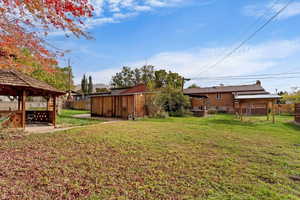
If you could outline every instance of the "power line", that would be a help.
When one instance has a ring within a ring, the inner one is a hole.
[[[300,74],[300,72],[291,72],[287,73],[281,73],[265,74],[257,74],[247,75],[231,76],[223,76],[207,77],[196,77],[192,78],[193,80],[210,79],[226,79],[243,78],[258,78],[268,76],[279,76],[281,77],[285,75],[295,75]]]
[[[277,4],[281,0],[274,0],[270,5],[270,7],[267,7],[264,11],[264,13],[259,16],[253,23],[249,24],[249,26],[245,27],[244,30],[243,30],[237,34],[237,37],[239,40],[244,38],[245,35],[245,38],[250,31],[251,31],[252,27],[256,26],[258,24],[259,26],[260,21],[265,18],[268,18],[269,10],[273,10]],[[224,53],[220,54],[221,55],[220,57],[219,55],[217,60],[221,59],[223,57],[221,56],[225,54],[229,51],[227,50],[225,50]],[[204,67],[205,68],[209,66],[209,64]]]
[[[215,81],[228,80],[250,80],[265,79],[279,79],[277,78],[284,79],[289,79],[300,78],[300,76],[296,76],[284,77],[274,76],[276,77],[259,77],[258,79],[258,77],[238,78],[222,79],[214,79]],[[200,80],[198,79],[191,79],[194,80]],[[211,80],[207,80],[208,82]],[[204,80],[203,80],[201,81],[206,81]]]
[[[244,40],[236,47],[231,51],[228,53],[214,64],[208,67],[200,72],[201,73],[214,68],[217,66],[225,60],[231,56],[239,49],[250,40],[259,32],[263,29],[270,23],[280,14],[293,2],[293,0],[289,0],[285,6],[284,6],[279,10],[269,19],[261,26]]]
[[[249,32],[252,28],[253,27],[257,24],[263,19],[268,17],[268,15],[269,13],[270,15],[269,10],[273,10],[275,7],[281,0],[275,0],[270,4],[271,5],[265,8],[267,9],[264,9],[264,14],[261,14],[253,23],[249,25],[249,27],[245,29],[245,30],[241,32],[241,36],[240,38],[246,34],[249,33]]]

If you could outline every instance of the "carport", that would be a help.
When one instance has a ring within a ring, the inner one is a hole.
[[[272,116],[272,120],[274,124],[275,122],[275,110],[274,105],[276,104],[277,100],[281,98],[281,96],[273,94],[264,94],[262,95],[237,95],[234,97],[236,102],[240,103],[239,104],[239,111],[238,111],[240,119],[243,121],[243,115],[244,117],[243,109],[246,105],[257,104],[257,103],[261,104],[265,104],[267,109],[267,120],[270,120],[270,113]]]

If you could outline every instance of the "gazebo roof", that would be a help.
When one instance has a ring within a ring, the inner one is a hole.
[[[27,75],[22,73],[15,70],[8,70],[0,69],[0,95],[15,95],[19,89],[24,89],[28,91],[30,95],[34,96],[50,94],[61,95],[65,94],[64,92],[57,89],[49,85],[48,84],[33,78]]]

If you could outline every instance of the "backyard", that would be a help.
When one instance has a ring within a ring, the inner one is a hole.
[[[87,126],[66,131],[48,134],[35,134],[24,137],[0,139],[0,154],[0,199],[171,199],[246,199],[264,199],[269,200],[300,199],[300,184],[299,180],[300,172],[300,128],[291,123],[293,117],[285,116],[278,117],[276,125],[266,121],[264,117],[255,117],[247,118],[242,122],[230,115],[216,115],[205,118],[197,118],[193,117],[158,119],[147,119],[136,121],[124,121],[108,123],[100,123],[80,121],[79,124],[91,124]],[[64,115],[68,122],[72,121],[70,111],[65,111]]]

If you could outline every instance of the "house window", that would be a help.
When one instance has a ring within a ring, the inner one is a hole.
[[[217,97],[216,95],[217,100],[221,100],[222,98],[222,94],[221,93],[217,93]]]

